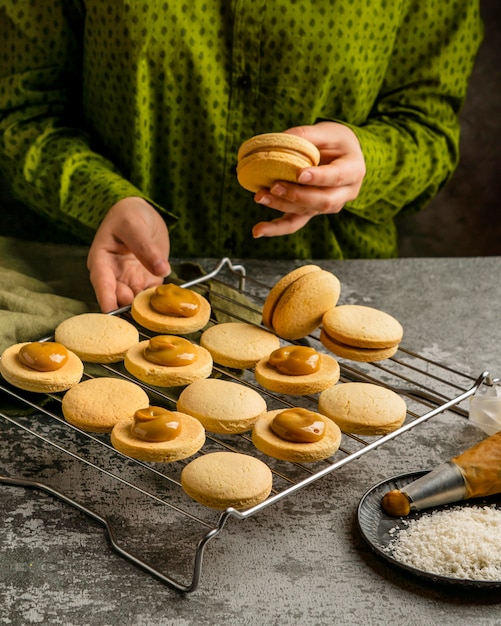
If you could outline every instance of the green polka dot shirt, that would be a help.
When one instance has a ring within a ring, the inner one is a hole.
[[[131,195],[144,197],[163,213],[171,234],[171,255],[180,257],[339,258],[396,256],[395,214],[422,209],[449,177],[458,161],[459,113],[482,34],[477,0],[214,0],[194,1],[5,0],[0,7],[0,166],[18,199],[88,242],[109,208],[118,200]],[[254,202],[253,194],[238,186],[235,170],[238,145],[255,134],[331,119],[347,125],[358,135],[368,169],[360,194],[337,215],[315,217],[298,233],[283,237],[252,239],[251,229],[256,222],[275,218],[277,213]]]

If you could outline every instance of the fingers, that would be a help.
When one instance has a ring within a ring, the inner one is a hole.
[[[103,263],[99,263],[99,259],[91,259],[89,254],[88,266],[90,271],[90,280],[94,290],[98,304],[102,312],[107,313],[119,308],[117,293],[117,280],[110,266]]]
[[[254,238],[279,236],[292,234],[304,226],[311,218],[311,216],[296,214],[292,213],[288,213],[280,217],[268,222],[260,222],[253,227],[252,232]]]
[[[122,205],[120,209],[120,216],[117,221],[113,222],[115,239],[121,241],[128,252],[132,253],[147,270],[155,276],[164,277],[168,275],[171,270],[168,258],[170,246],[168,230],[164,220],[151,205],[142,201],[135,205],[132,210],[124,210]]]

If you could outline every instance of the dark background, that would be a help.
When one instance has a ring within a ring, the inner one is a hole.
[[[462,132],[460,164],[452,178],[425,210],[416,215],[397,219],[400,235],[399,252],[401,257],[429,257],[501,255],[501,41],[501,0],[481,0],[481,8],[485,31],[484,40],[480,49],[470,84],[467,99],[461,115]],[[18,204],[9,196],[4,183],[0,178],[0,235],[7,235],[29,239],[37,239],[43,223],[42,219]],[[53,240],[58,241],[72,241],[70,237],[53,228]]]

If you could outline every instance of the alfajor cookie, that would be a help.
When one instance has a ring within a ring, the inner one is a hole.
[[[325,347],[338,356],[345,358],[363,362],[370,362],[382,360],[395,354],[402,339],[403,329],[400,323],[393,317],[387,313],[371,307],[359,305],[341,305],[328,310],[323,316],[320,340]]]
[[[254,367],[257,362],[280,346],[280,340],[272,333],[260,327],[249,323],[227,322],[212,326],[203,332],[200,339],[200,345],[210,352],[214,361],[220,365],[236,369],[246,369]]]
[[[269,496],[272,488],[272,473],[268,466],[260,460],[249,455],[231,452],[214,452],[195,458],[186,465],[181,474],[181,484],[187,495],[204,506],[215,509],[224,509],[231,507],[238,509],[246,509],[261,503]]]
[[[338,362],[331,356],[304,346],[286,346],[275,351],[257,363],[254,372],[256,381],[264,388],[277,393],[293,395],[306,395],[318,393],[336,384],[340,376],[340,368]]]
[[[290,409],[280,409],[268,412],[257,420],[252,431],[252,440],[257,449],[269,456],[282,460],[300,463],[318,461],[333,455],[338,450],[341,440],[341,432],[339,428],[333,421],[319,413],[300,408],[292,408]]]
[[[139,380],[153,386],[166,387],[185,386],[199,379],[206,378],[211,375],[213,364],[211,354],[204,348],[184,338],[173,335],[160,335],[133,345],[126,354],[124,360],[124,365],[127,371]]]
[[[298,174],[302,168],[319,165],[320,157],[319,151],[313,143],[299,136],[280,132],[282,133],[267,133],[255,136],[247,140],[240,146],[237,156],[237,178],[241,186],[250,191],[255,192],[262,188],[270,188],[274,182],[279,180],[292,182],[296,182]]]
[[[82,381],[66,392],[62,400],[62,412],[66,421],[83,430],[89,432],[101,433],[110,432],[114,426],[120,419],[131,418],[137,410],[149,406],[149,398],[147,393],[138,385],[128,380],[111,377],[101,377]]]
[[[307,336],[320,326],[323,315],[337,304],[340,295],[341,287],[338,278],[333,274],[315,265],[306,265],[294,270],[280,279],[269,292],[263,307],[263,322],[265,326],[272,330],[279,336],[288,340],[296,340]]]
[[[387,388],[370,383],[353,382],[339,384],[322,392],[319,397],[318,408],[321,413],[334,421],[343,432],[361,435],[382,435],[392,432],[397,429],[403,424],[406,417],[407,407],[405,401],[395,392]]]
[[[207,299],[191,289],[183,288],[172,283],[169,283],[147,289],[136,295],[131,306],[131,314],[134,320],[145,328],[161,334],[187,334],[198,331],[206,326],[210,318],[211,306]]]
[[[267,408],[266,401],[256,390],[236,382],[220,379],[209,378],[196,381],[182,391],[177,402],[177,410],[191,415],[199,420],[208,432],[223,434],[241,433],[250,430],[258,418],[266,412]]]
[[[139,334],[137,329],[128,321],[117,316],[100,313],[85,313],[66,319],[55,328],[55,339],[79,356],[85,362],[112,363],[121,361],[130,347],[139,341]]]
[[[205,430],[199,421],[192,417],[177,411],[170,411],[162,407],[155,407],[149,406],[144,409],[137,411],[133,417],[120,420],[114,427],[111,433],[111,443],[115,449],[128,456],[146,462],[157,462],[168,463],[188,458],[200,450],[205,442]]]
[[[56,342],[24,342],[7,347],[0,357],[0,373],[7,382],[16,387],[30,392],[41,393],[52,393],[65,391],[75,385],[81,380],[84,368],[81,359],[63,345]]]

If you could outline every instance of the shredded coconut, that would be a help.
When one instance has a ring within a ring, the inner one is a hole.
[[[390,531],[392,538],[385,551],[401,563],[429,573],[446,577],[472,580],[501,581],[501,509],[488,506],[457,507],[426,513],[416,519],[403,520],[405,527],[395,528]]]

